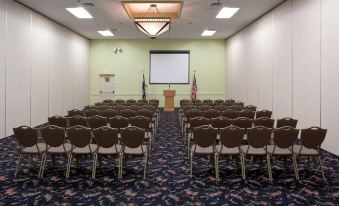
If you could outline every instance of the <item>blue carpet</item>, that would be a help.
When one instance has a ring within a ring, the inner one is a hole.
[[[67,158],[63,157],[57,157],[57,167],[52,167],[50,159],[43,179],[39,180],[37,176],[40,164],[40,156],[34,159],[35,164],[30,167],[30,161],[28,157],[23,162],[17,178],[13,177],[18,156],[18,150],[14,137],[10,137],[0,140],[0,205],[125,205],[132,203],[129,205],[339,205],[339,157],[324,151],[322,154],[325,173],[328,179],[328,184],[323,183],[318,164],[312,161],[308,167],[303,158],[299,160],[299,165],[301,182],[295,182],[292,162],[288,161],[288,168],[284,168],[283,160],[274,160],[272,164],[274,182],[269,184],[265,164],[260,165],[260,160],[246,161],[247,180],[243,181],[240,176],[240,170],[235,162],[226,158],[220,160],[220,176],[221,180],[217,183],[214,178],[214,171],[208,158],[194,159],[193,172],[193,179],[188,178],[188,168],[189,164],[187,154],[179,128],[178,115],[177,111],[174,113],[162,113],[159,131],[155,139],[155,144],[151,155],[147,179],[143,179],[143,165],[141,159],[128,159],[122,180],[117,180],[117,160],[104,157],[102,166],[98,167],[96,180],[91,179],[91,173],[92,159],[88,157],[81,158],[79,169],[72,168],[70,177],[67,181],[64,176]]]

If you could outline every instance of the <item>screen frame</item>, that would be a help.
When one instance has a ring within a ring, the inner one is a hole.
[[[189,85],[190,83],[190,50],[150,50],[149,53],[149,84],[154,85],[163,85],[168,84]],[[151,55],[153,54],[188,54],[188,76],[187,83],[151,83]]]

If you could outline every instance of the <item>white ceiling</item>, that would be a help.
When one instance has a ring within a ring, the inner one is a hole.
[[[215,18],[220,9],[210,8],[210,4],[218,0],[183,0],[183,7],[180,19],[172,20],[170,31],[163,34],[159,39],[225,39],[241,29],[286,0],[221,0],[223,6],[240,8],[238,13],[230,19],[217,19]],[[63,25],[72,30],[90,39],[103,39],[108,37],[103,37],[98,34],[96,30],[117,29],[114,33],[113,39],[147,39],[148,37],[136,29],[132,19],[129,18],[120,1],[121,0],[83,0],[80,2],[90,2],[94,4],[95,8],[87,8],[94,18],[92,19],[77,19],[64,9],[70,7],[76,7],[78,4],[78,0],[16,0],[20,3]],[[206,29],[216,29],[217,31],[213,37],[201,37],[201,32]]]

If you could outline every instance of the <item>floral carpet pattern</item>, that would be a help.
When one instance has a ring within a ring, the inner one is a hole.
[[[339,157],[324,151],[322,153],[324,169],[329,183],[323,183],[319,166],[315,160],[307,163],[305,159],[298,158],[301,182],[295,181],[292,164],[289,160],[286,169],[283,161],[277,158],[272,162],[274,182],[269,184],[265,161],[246,159],[246,170],[247,178],[244,182],[241,178],[239,167],[235,159],[231,160],[227,157],[220,159],[220,181],[216,183],[211,161],[207,158],[194,157],[193,172],[193,178],[188,178],[189,162],[187,155],[187,148],[181,135],[177,111],[173,113],[161,113],[161,119],[158,132],[155,138],[155,144],[152,150],[146,179],[143,179],[143,166],[142,159],[138,158],[128,159],[124,172],[122,181],[117,179],[117,162],[114,156],[103,158],[102,163],[97,170],[96,179],[91,178],[92,157],[81,157],[79,168],[72,167],[70,178],[66,180],[65,175],[67,158],[62,156],[56,158],[57,165],[53,168],[51,158],[48,159],[44,179],[37,178],[41,157],[35,157],[31,166],[30,157],[26,157],[22,163],[18,176],[13,176],[18,158],[18,149],[13,136],[0,140],[0,205],[339,205]]]

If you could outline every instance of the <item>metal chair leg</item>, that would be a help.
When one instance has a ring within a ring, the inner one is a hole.
[[[218,154],[215,154],[215,158],[214,156],[215,162],[215,170],[216,180],[219,181],[219,167]]]
[[[322,162],[320,155],[318,157],[319,162],[322,175],[324,182],[327,182],[327,180],[324,173],[323,169]]]
[[[243,153],[242,155],[243,159],[243,179],[246,179],[246,157]]]
[[[190,168],[189,175],[191,179],[192,177],[192,164],[193,158],[193,154],[191,151],[189,156],[190,162]]]
[[[66,178],[69,178],[70,172],[72,161],[72,155],[73,154],[69,153],[68,158],[67,169],[66,174]]]
[[[296,180],[299,180],[299,174],[298,169],[296,156],[294,155],[292,156],[293,162],[293,163],[295,174]]]
[[[95,154],[93,155],[93,159],[92,174],[92,178],[95,179],[96,173],[97,161],[98,157],[97,159],[97,154]]]
[[[246,179],[245,168],[245,158],[243,154],[240,154],[241,164],[242,175],[242,179],[245,180]]]
[[[22,157],[22,153],[21,155],[20,153],[19,158],[16,169],[14,177],[15,176],[16,177],[19,169]]]
[[[147,166],[148,158],[147,153],[145,156],[144,163],[144,180],[146,177]]]
[[[268,171],[269,177],[269,181],[273,181],[272,174],[271,166],[270,157],[271,156],[267,155],[267,161]]]
[[[41,176],[41,174],[43,165],[45,153],[42,154],[42,159],[41,160],[39,172],[38,177],[39,179]]]
[[[41,166],[42,164],[40,175],[39,177],[42,178],[44,174],[46,163],[48,154],[47,156],[47,154],[43,154],[45,155],[43,156]]]

